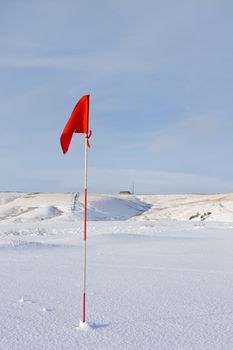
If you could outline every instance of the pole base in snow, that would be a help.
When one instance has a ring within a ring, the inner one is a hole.
[[[89,324],[80,320],[79,324],[79,328],[84,329],[90,329],[90,328]]]

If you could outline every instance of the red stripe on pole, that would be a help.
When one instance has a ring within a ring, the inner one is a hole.
[[[85,310],[86,312],[85,308],[86,296],[84,292],[83,295],[83,302],[82,317],[82,321],[84,324],[85,320]]]

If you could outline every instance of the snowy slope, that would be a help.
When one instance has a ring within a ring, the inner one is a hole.
[[[204,220],[211,221],[233,222],[233,194],[197,194],[192,195],[161,195],[155,196],[151,195],[147,196],[140,196],[140,199],[150,204],[151,208],[139,218],[135,219],[144,220],[167,219],[180,220],[187,220],[191,219],[195,221],[200,221]]]
[[[162,219],[204,221],[212,221],[233,222],[233,194],[219,194],[207,195],[202,194],[198,195],[142,195],[138,196],[102,195],[90,195],[88,201],[88,221],[109,220],[153,220]],[[83,214],[83,196],[81,195],[77,203],[75,210],[71,210],[73,199],[73,193],[68,193],[64,194],[60,193],[6,193],[2,192],[0,195],[0,222],[8,223],[12,222],[25,223],[56,220],[61,221],[73,221],[82,220]]]
[[[64,194],[58,193],[0,193],[0,221],[5,222],[25,223],[30,222],[36,222],[52,220],[66,220],[71,221],[78,220],[82,220],[83,216],[83,196],[81,195],[77,203],[75,210],[72,210],[73,194],[71,193]],[[125,220],[135,216],[139,215],[149,208],[150,205],[133,196],[128,196],[94,195],[89,195],[88,200],[88,220]]]

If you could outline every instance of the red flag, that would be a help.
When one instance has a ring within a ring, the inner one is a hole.
[[[78,102],[74,108],[74,109],[61,135],[60,140],[61,146],[64,154],[68,151],[69,147],[73,134],[74,133],[82,133],[86,134],[88,139],[91,135],[91,131],[89,136],[89,95],[84,95]]]

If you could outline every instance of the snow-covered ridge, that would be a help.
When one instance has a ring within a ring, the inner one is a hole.
[[[150,195],[140,196],[140,200],[141,200],[151,205],[151,208],[136,219],[145,220],[168,219],[183,221],[189,220],[192,221],[205,221],[228,222],[233,222],[233,196],[232,192],[227,194],[200,194],[178,195]]]
[[[95,195],[90,194],[88,200],[88,221],[95,221],[118,220],[148,220],[169,219],[183,221],[210,221],[233,222],[233,194],[210,194],[176,195]],[[83,219],[83,196],[79,196],[74,209],[73,205],[74,193],[28,193],[6,192],[0,192],[0,223],[29,223],[45,221],[78,221]]]
[[[83,211],[84,207],[83,202],[83,196],[81,195],[76,202],[74,207],[74,193],[18,193],[2,192],[0,195],[0,222],[9,223],[30,223],[35,222],[60,220],[65,221],[74,221],[83,219]],[[142,214],[150,208],[150,204],[144,202],[135,196],[89,195],[88,200],[88,221],[111,220],[127,220]]]

